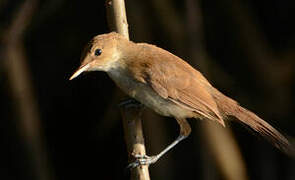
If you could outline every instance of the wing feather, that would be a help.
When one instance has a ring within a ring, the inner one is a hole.
[[[196,70],[184,61],[176,56],[160,48],[145,44],[141,44],[146,47],[144,49],[136,60],[132,62],[132,66],[142,66],[139,68],[131,68],[133,69],[137,69],[137,71],[131,70],[136,80],[143,82],[150,86],[157,94],[166,99],[168,99],[175,103],[200,115],[212,120],[216,120],[224,126],[224,122],[219,112],[216,104],[212,96],[208,92],[209,86],[211,86],[207,80],[203,77],[201,73]],[[145,59],[149,59],[148,63]]]

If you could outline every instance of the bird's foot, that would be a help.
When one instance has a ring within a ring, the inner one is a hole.
[[[128,99],[124,99],[121,101],[120,102],[118,105],[120,107],[132,108],[135,107],[141,107],[144,105],[142,104],[136,100],[132,98],[126,98]]]
[[[158,156],[154,156],[140,155],[135,155],[133,156],[137,159],[134,162],[130,163],[127,167],[128,169],[132,169],[142,165],[149,165],[155,163],[159,158]]]

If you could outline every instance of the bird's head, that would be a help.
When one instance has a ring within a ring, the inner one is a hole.
[[[70,78],[70,80],[71,80],[78,76],[83,72],[90,71],[106,71],[106,72],[111,68],[116,65],[116,63],[120,58],[120,52],[118,48],[118,41],[122,39],[126,40],[123,36],[118,34],[119,33],[112,32],[111,33],[99,35],[95,36],[88,44],[85,48],[83,54],[82,52],[81,60],[81,64],[80,66]]]

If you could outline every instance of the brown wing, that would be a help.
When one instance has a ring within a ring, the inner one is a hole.
[[[181,106],[185,108],[193,111],[200,115],[204,116],[206,118],[218,121],[220,123],[224,126],[224,122],[217,108],[217,106],[213,98],[208,92],[207,88],[211,86],[207,80],[203,77],[201,73],[194,69],[188,64],[184,61],[169,52],[155,46],[144,44],[139,44],[144,47],[141,53],[132,63],[133,66],[141,66],[141,68],[132,68],[137,70],[131,72],[135,77],[139,81],[147,84],[153,88],[161,97],[168,99]],[[145,61],[146,58],[150,61]],[[141,71],[136,71],[139,69]]]

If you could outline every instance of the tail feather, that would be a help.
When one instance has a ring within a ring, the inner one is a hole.
[[[286,137],[285,137],[278,131],[265,121],[250,111],[240,106],[239,106],[237,102],[227,97],[221,93],[217,92],[214,97],[217,103],[218,107],[225,116],[232,116],[236,117],[239,121],[253,129],[255,131],[262,136],[272,144],[279,149],[289,155],[293,157],[295,157],[295,151],[294,146],[292,146]]]
[[[235,116],[238,119],[243,123],[249,126],[254,130],[264,137],[272,144],[279,149],[286,153],[290,155],[294,155],[294,150],[292,146],[286,138],[279,132],[269,124],[250,111],[240,106],[237,106],[236,111],[234,111],[231,115]]]

